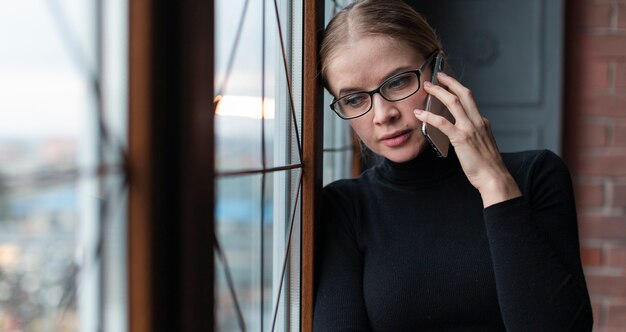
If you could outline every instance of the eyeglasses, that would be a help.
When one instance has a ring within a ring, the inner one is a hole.
[[[387,79],[376,89],[369,91],[362,91],[350,93],[339,98],[334,98],[330,105],[331,109],[342,119],[353,119],[364,115],[370,111],[373,103],[372,99],[374,94],[379,93],[386,101],[395,102],[405,99],[416,93],[420,88],[420,79],[423,67],[431,62],[437,52],[435,50],[418,69],[403,72],[395,75]]]

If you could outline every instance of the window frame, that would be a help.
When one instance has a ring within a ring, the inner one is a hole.
[[[212,98],[207,98],[207,91],[214,91],[214,29],[213,25],[214,1],[184,0],[173,2],[162,0],[130,0],[129,7],[129,149],[127,164],[129,195],[128,211],[129,285],[129,331],[136,332],[184,330],[195,331],[213,330],[214,296],[214,259],[213,255],[215,183],[214,136],[214,119]],[[323,128],[321,83],[317,74],[317,47],[324,20],[324,0],[304,1],[303,8],[303,95],[302,159],[301,297],[301,331],[312,331],[313,315],[313,252],[315,220],[319,218],[319,209],[322,184],[322,142]]]
[[[214,2],[202,0],[184,0],[173,2],[161,0],[130,0],[129,5],[129,151],[127,163],[129,194],[128,224],[129,272],[129,331],[209,331],[213,326],[213,297],[213,279],[214,267],[212,246],[214,231],[214,189],[213,120],[212,100],[206,91],[213,91],[213,24]]]
[[[303,159],[304,168],[303,173],[302,231],[301,292],[301,331],[313,331],[314,283],[314,225],[321,218],[320,211],[321,204],[323,157],[323,112],[323,100],[321,79],[318,74],[318,47],[324,26],[324,0],[317,0],[313,1],[304,1],[304,53],[303,76]]]

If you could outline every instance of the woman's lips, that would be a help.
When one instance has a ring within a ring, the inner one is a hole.
[[[412,131],[410,130],[405,130],[391,135],[385,136],[386,138],[381,139],[381,141],[385,146],[390,147],[397,147],[403,144],[408,141],[411,135]]]

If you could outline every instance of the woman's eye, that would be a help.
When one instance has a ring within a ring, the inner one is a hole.
[[[343,104],[348,107],[357,107],[363,104],[365,99],[363,96],[357,95],[359,96],[346,97],[344,100]]]
[[[411,80],[410,76],[404,75],[393,79],[386,84],[386,89],[396,90],[404,88],[408,86]]]

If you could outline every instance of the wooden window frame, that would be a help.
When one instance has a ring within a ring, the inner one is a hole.
[[[213,253],[214,207],[213,102],[211,95],[213,90],[214,4],[212,0],[130,0],[129,5],[129,156],[127,162],[129,185],[128,237],[129,245],[129,330],[134,332],[145,331],[209,331],[213,329],[213,287],[214,263]]]
[[[313,1],[304,1],[304,23],[303,105],[303,170],[302,215],[301,298],[301,331],[309,332],[313,330],[314,284],[314,226],[320,216],[323,160],[323,115],[321,111],[323,107],[323,90],[318,69],[318,47],[324,27],[324,0],[317,0]]]
[[[213,92],[214,62],[214,0],[129,0],[129,151],[127,165],[129,192],[128,231],[129,265],[129,332],[172,331],[212,331],[214,327],[214,257],[213,253],[215,182]],[[303,150],[301,304],[301,331],[312,331],[314,295],[313,282],[314,225],[318,218],[322,183],[322,148],[323,143],[322,88],[317,66],[318,43],[324,26],[324,0],[304,1],[303,128]]]

